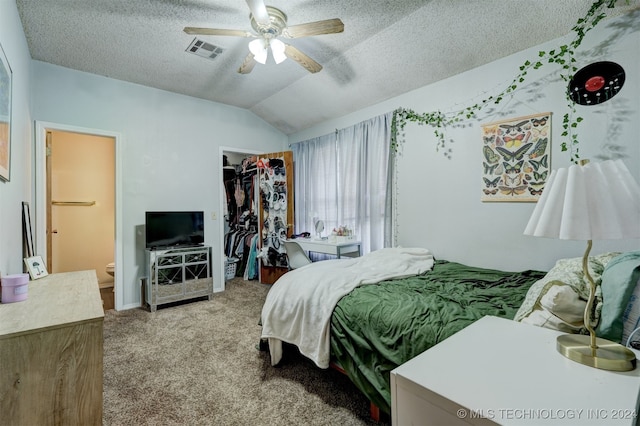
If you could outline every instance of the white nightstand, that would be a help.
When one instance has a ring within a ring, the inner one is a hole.
[[[637,425],[640,391],[640,367],[630,372],[611,372],[585,366],[564,357],[556,351],[556,337],[562,333],[497,317],[487,316],[402,365],[391,372],[392,418],[393,425],[466,425],[470,424],[537,425],[573,424],[578,425]]]

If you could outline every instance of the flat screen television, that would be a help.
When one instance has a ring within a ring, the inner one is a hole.
[[[154,211],[152,212],[146,212],[145,225],[146,249],[159,249],[196,246],[204,244],[204,213],[200,211]]]

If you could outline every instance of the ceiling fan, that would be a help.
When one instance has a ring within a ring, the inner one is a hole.
[[[237,71],[242,74],[249,74],[257,63],[266,63],[269,47],[276,63],[280,63],[287,58],[294,60],[310,72],[315,73],[321,70],[322,66],[314,60],[293,46],[282,42],[279,37],[291,39],[319,35],[344,32],[344,23],[337,18],[288,26],[286,14],[277,8],[265,5],[264,0],[246,0],[251,12],[250,17],[250,22],[255,33],[242,30],[189,27],[184,27],[184,33],[196,35],[211,35],[256,38],[249,43],[249,53]]]

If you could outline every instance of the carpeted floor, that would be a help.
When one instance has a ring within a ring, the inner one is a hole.
[[[333,370],[323,370],[288,347],[280,367],[271,367],[268,353],[256,350],[260,334],[259,319],[262,305],[270,286],[237,278],[227,282],[226,292],[214,294],[212,301],[204,300],[162,308],[153,313],[143,309],[106,312],[104,326],[104,425],[379,425],[369,419],[369,402],[346,377]]]

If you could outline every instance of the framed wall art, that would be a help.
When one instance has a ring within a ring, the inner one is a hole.
[[[2,46],[0,44],[0,179],[7,181],[10,179],[10,160],[11,138],[11,115],[12,83],[12,72]]]
[[[22,219],[23,241],[23,257],[27,258],[34,256],[34,246],[33,233],[31,225],[30,210],[28,202],[22,202]]]
[[[34,257],[25,258],[24,261],[27,267],[28,272],[33,280],[38,279],[44,277],[48,275],[48,270],[47,272],[46,266],[41,256],[32,256]]]
[[[550,164],[551,112],[525,116],[482,125],[483,136],[482,175],[482,189],[481,198],[483,202],[536,202],[541,194],[549,174]]]

